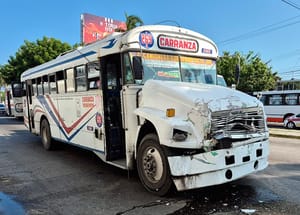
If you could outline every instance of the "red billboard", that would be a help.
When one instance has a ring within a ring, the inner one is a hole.
[[[116,30],[114,29],[119,29],[126,30],[126,24],[127,23],[116,20],[114,20],[110,18],[97,16],[85,13],[81,15],[81,41],[84,45],[85,44],[91,43],[97,40],[99,40],[114,32]]]

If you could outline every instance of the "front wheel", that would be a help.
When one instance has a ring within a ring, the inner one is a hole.
[[[170,190],[172,186],[172,181],[169,168],[168,162],[166,157],[159,143],[157,135],[153,134],[147,134],[142,140],[140,145],[138,149],[137,158],[137,168],[140,180],[144,186],[147,190],[160,196],[166,195]]]
[[[296,127],[294,123],[290,121],[290,122],[287,123],[287,128],[292,129],[294,129]]]
[[[50,150],[53,149],[53,141],[51,137],[51,133],[50,128],[48,121],[44,119],[41,124],[41,130],[40,134],[42,139],[43,146],[46,150]]]

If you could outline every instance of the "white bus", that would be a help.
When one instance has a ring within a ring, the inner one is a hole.
[[[298,114],[300,113],[300,90],[276,90],[272,91],[266,91],[254,93],[256,94],[264,105],[265,112],[267,116],[267,122],[271,124],[278,124],[283,125],[284,121],[284,120],[293,115]]]
[[[23,105],[22,98],[25,94],[25,91],[24,91],[21,83],[18,82],[14,82],[5,89],[5,98],[6,114],[10,116],[13,116],[17,118],[23,117]]]
[[[179,27],[154,25],[137,27],[127,33],[115,33],[100,41],[62,55],[51,61],[26,71],[20,77],[26,86],[27,94],[24,98],[25,114],[25,124],[31,132],[41,136],[42,142],[46,149],[51,149],[54,139],[90,150],[100,157],[103,161],[127,170],[137,169],[141,182],[148,191],[161,195],[166,194],[174,184],[178,191],[225,183],[266,168],[268,164],[269,144],[267,127],[262,103],[255,98],[235,90],[216,85],[216,63],[218,52],[216,45],[208,38],[198,33]]]

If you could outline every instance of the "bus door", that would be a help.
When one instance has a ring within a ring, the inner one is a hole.
[[[102,76],[103,101],[104,109],[105,130],[106,138],[106,160],[110,161],[125,158],[125,150],[124,131],[122,127],[121,101],[120,95],[122,86],[120,82],[121,78],[121,58],[120,54],[116,54],[103,57],[100,61]]]
[[[27,80],[26,83],[26,99],[24,105],[24,120],[25,124],[29,129],[31,133],[33,131],[31,130],[35,128],[34,121],[34,116],[32,104],[32,99],[33,89],[32,82],[31,80]]]
[[[5,99],[6,97],[6,103],[7,113],[10,117],[12,115],[11,104],[11,93],[10,95],[11,91],[9,90],[6,91]]]

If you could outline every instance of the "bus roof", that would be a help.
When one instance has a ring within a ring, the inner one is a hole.
[[[85,64],[88,62],[96,61],[99,57],[111,54],[123,52],[129,50],[138,50],[164,53],[188,55],[189,56],[201,56],[205,58],[210,58],[215,59],[218,55],[218,50],[214,42],[202,34],[180,27],[160,25],[150,25],[146,26],[141,26],[124,33],[114,33],[103,39],[90,44],[62,54],[56,58],[43,64],[27,70],[21,75],[21,80],[22,82],[26,80],[57,72],[67,68],[71,68],[75,65],[80,65]]]

